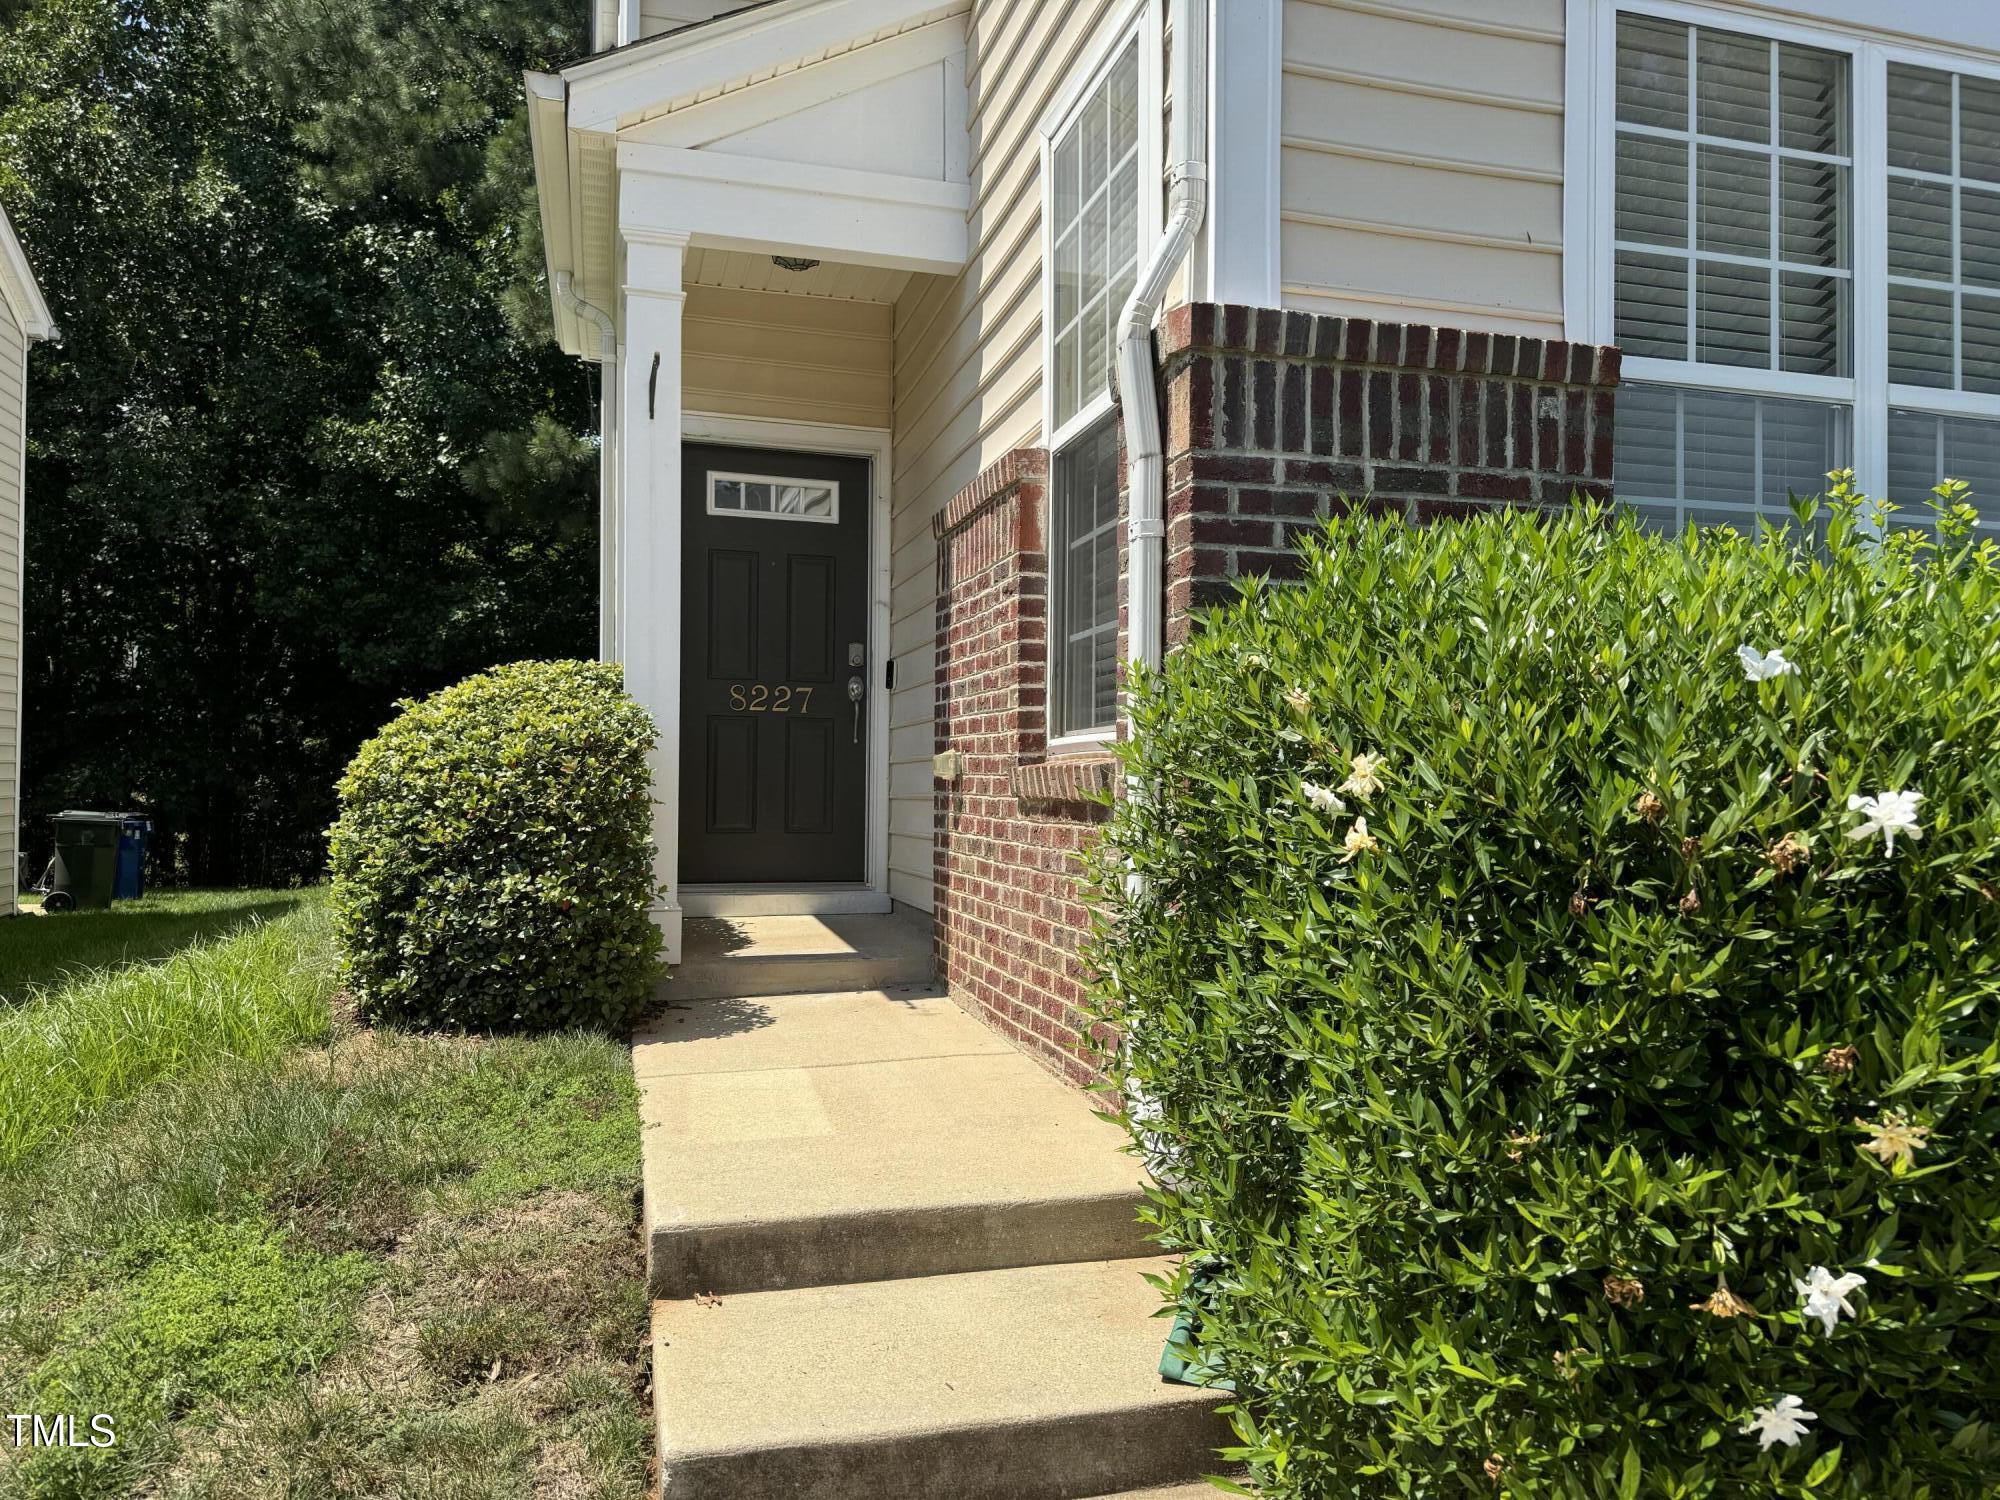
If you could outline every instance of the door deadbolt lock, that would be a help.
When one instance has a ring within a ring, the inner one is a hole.
[[[847,654],[848,665],[852,668],[858,668],[866,665],[866,650],[865,643],[849,643]]]

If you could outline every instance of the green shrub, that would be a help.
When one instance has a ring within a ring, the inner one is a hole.
[[[1298,587],[1248,590],[1136,694],[1133,784],[1103,847],[1094,1006],[1125,1038],[1118,1057],[1135,1135],[1174,1185],[1155,1208],[1163,1242],[1200,1265],[1201,1351],[1236,1385],[1243,1452],[1268,1496],[1989,1496],[2000,1461],[2000,994],[2000,548],[1969,543],[1966,512],[1876,544],[1844,482],[1830,508],[1800,507],[1816,547],[1719,530],[1668,540],[1602,514],[1500,515],[1429,529],[1350,519],[1311,544]],[[1815,1415],[1797,1446],[1763,1446],[1744,1424],[1789,1394]],[[1920,791],[1920,829],[1888,840],[1849,799]],[[1783,654],[1795,671],[1752,681],[1742,647]],[[1815,1267],[1854,1281],[1802,1307]]]
[[[656,734],[648,715],[622,691],[616,666],[533,662],[497,668],[412,704],[356,755],[340,785],[341,814],[330,835],[334,909],[346,978],[365,1015],[406,1024],[477,1028],[624,1027],[647,1005],[659,965],[660,938],[647,912],[654,891],[651,780],[646,760]]]

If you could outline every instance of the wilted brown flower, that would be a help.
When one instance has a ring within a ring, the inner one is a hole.
[[[1609,1275],[1604,1278],[1603,1289],[1606,1297],[1615,1307],[1630,1308],[1640,1305],[1644,1301],[1645,1291],[1643,1283],[1636,1278],[1619,1275]]]
[[[1684,916],[1691,917],[1697,914],[1701,910],[1702,904],[1695,889],[1691,887],[1683,897],[1678,904],[1680,913]]]
[[[1680,851],[1683,857],[1691,861],[1697,857],[1701,848],[1701,840],[1696,836],[1691,835],[1681,840]]]
[[[1539,1133],[1520,1132],[1508,1137],[1507,1142],[1510,1149],[1506,1152],[1510,1161],[1519,1161],[1527,1150],[1540,1143],[1543,1138]]]
[[[1587,894],[1581,890],[1577,890],[1570,899],[1569,906],[1570,913],[1574,916],[1580,918],[1587,914],[1590,903]]]
[[[1781,839],[1771,844],[1764,852],[1764,860],[1781,875],[1789,875],[1805,865],[1809,856],[1810,842],[1801,834],[1795,831],[1788,833]]]
[[[1488,1478],[1497,1484],[1505,1471],[1506,1465],[1501,1455],[1495,1453],[1488,1456],[1483,1466],[1484,1471]]]
[[[1665,802],[1650,790],[1641,794],[1637,800],[1636,809],[1639,816],[1649,823],[1657,823],[1665,812]]]
[[[1713,1294],[1704,1301],[1689,1305],[1693,1311],[1701,1311],[1718,1318],[1754,1317],[1759,1316],[1755,1308],[1731,1290],[1724,1281],[1719,1279],[1717,1287]]]
[[[1851,1045],[1843,1045],[1832,1048],[1823,1056],[1821,1066],[1827,1073],[1839,1076],[1843,1076],[1852,1072],[1858,1063],[1859,1056],[1858,1049]]]

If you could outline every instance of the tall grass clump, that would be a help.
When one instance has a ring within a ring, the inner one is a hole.
[[[1168,1185],[1155,1210],[1163,1243],[1188,1256],[1181,1283],[1202,1360],[1233,1384],[1242,1456],[1265,1496],[1940,1497],[1991,1495],[2000,1446],[2000,547],[1975,540],[1969,509],[1947,504],[1936,532],[1873,534],[1846,482],[1787,533],[1656,535],[1602,511],[1498,515],[1428,528],[1349,518],[1309,544],[1298,586],[1248,589],[1135,694],[1131,777],[1101,855],[1095,1006],[1121,1040],[1105,1065],[1122,1080],[1135,1136]]]
[[[0,1171],[8,1170],[108,1104],[128,1098],[156,1080],[182,1075],[221,1059],[260,1061],[328,1035],[335,980],[325,903],[314,896],[277,920],[252,922],[226,937],[194,943],[158,963],[83,971],[11,1008],[0,1010]]]

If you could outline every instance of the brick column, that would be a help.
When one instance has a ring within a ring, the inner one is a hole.
[[[1167,399],[1167,643],[1186,640],[1190,611],[1228,597],[1234,580],[1245,575],[1296,576],[1295,538],[1322,519],[1362,504],[1428,522],[1497,504],[1559,505],[1577,493],[1610,498],[1618,349],[1559,341],[1230,305],[1190,304],[1170,309],[1160,334],[1160,349]]]
[[[940,513],[933,524],[938,544],[934,929],[937,971],[956,997],[1050,1067],[1079,1082],[1092,1075],[1076,1052],[1082,982],[1074,951],[1089,922],[1077,881],[1080,856],[1105,816],[1088,796],[1113,784],[1113,761],[1107,756],[1046,758],[1047,654],[1046,450],[1016,449],[991,466]]]

